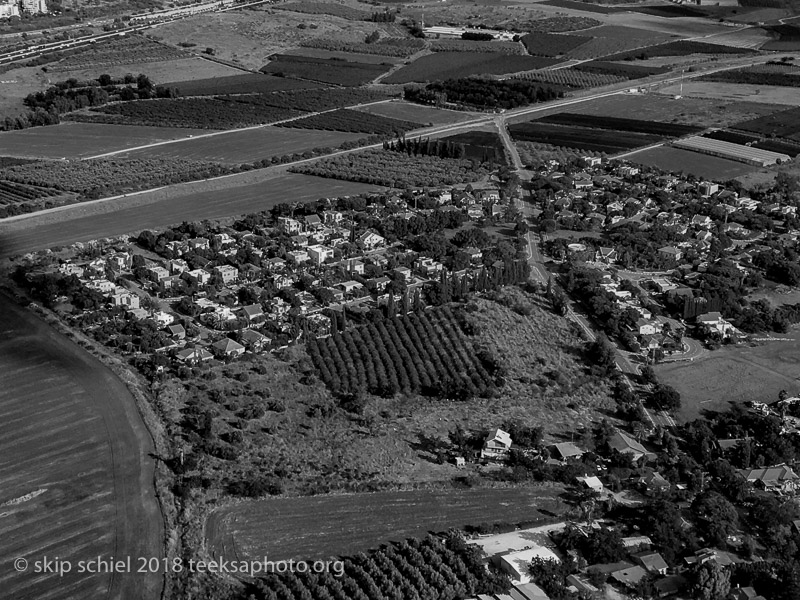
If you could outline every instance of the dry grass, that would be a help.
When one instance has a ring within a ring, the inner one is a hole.
[[[51,74],[51,80],[65,80],[73,77],[80,80],[95,78],[102,74],[108,74],[114,77],[122,77],[128,73],[138,74],[143,72],[155,83],[159,84],[177,81],[183,81],[242,74],[241,70],[198,57],[192,57],[174,60],[140,63],[130,63],[65,71]]]

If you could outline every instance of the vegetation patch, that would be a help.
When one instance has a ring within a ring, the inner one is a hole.
[[[589,2],[584,2],[573,0],[546,0],[541,4],[563,8],[607,15],[615,12],[614,9],[610,7]]]
[[[387,135],[398,135],[406,131],[422,128],[421,124],[371,114],[348,109],[340,109],[294,120],[279,124],[282,127],[338,131]]]
[[[394,96],[387,92],[363,88],[350,88],[338,89],[327,89],[279,92],[263,95],[237,98],[237,101],[242,102],[267,105],[275,107],[310,112],[320,112],[339,108],[382,101]]]
[[[717,72],[702,77],[700,81],[707,81],[756,85],[764,85],[794,87],[800,87],[800,69],[791,65],[782,66],[774,64],[771,69],[767,70],[763,68],[754,67]]]
[[[538,70],[525,73],[515,74],[513,78],[545,83],[572,88],[580,89],[604,86],[628,80],[628,78],[610,74],[578,71],[571,68],[566,69],[550,70]]]
[[[330,2],[290,2],[292,3],[278,4],[271,7],[280,10],[284,10],[312,15],[328,15],[354,21],[372,21],[372,13],[354,8],[341,4]]]
[[[700,132],[704,128],[695,126],[616,117],[598,116],[589,114],[567,113],[559,113],[539,118],[536,122],[561,125],[585,127],[595,129],[604,129],[649,134],[667,137],[679,137]]]
[[[460,78],[474,75],[491,74],[498,75],[542,68],[555,64],[560,61],[551,58],[516,55],[507,55],[495,53],[457,52],[439,52],[424,56],[393,73],[382,81],[389,84],[396,83],[426,82],[452,78]]]
[[[406,87],[404,91],[405,99],[414,102],[439,106],[448,106],[469,107],[481,109],[510,109],[530,104],[552,100],[563,96],[563,90],[556,86],[527,81],[513,80],[498,81],[489,79],[468,79],[450,79],[430,84],[424,87]]]
[[[299,165],[290,169],[292,172],[329,178],[360,182],[398,188],[449,185],[472,182],[479,180],[490,172],[489,165],[477,165],[474,161],[463,159],[441,158],[435,156],[411,155],[399,152],[376,149],[322,159],[311,164]]]
[[[522,141],[543,143],[555,146],[600,152],[612,154],[654,144],[662,140],[661,136],[643,134],[639,133],[554,125],[538,122],[530,122],[510,125],[509,134],[516,140]]]
[[[317,89],[325,87],[325,85],[305,80],[254,74],[244,74],[176,82],[164,84],[165,87],[176,89],[181,96],[204,96],[228,94],[241,94],[264,93],[300,89]]]
[[[755,133],[770,137],[780,137],[800,141],[800,106],[736,124],[735,128],[741,130]]]
[[[778,38],[768,42],[761,46],[761,50],[774,51],[794,51],[800,49],[800,26],[787,24],[766,26],[764,28],[770,33]]]
[[[520,55],[524,54],[524,49],[518,42],[494,41],[479,41],[452,39],[441,39],[430,41],[429,49],[434,52],[464,52],[497,53],[511,55]]]
[[[602,61],[592,61],[580,64],[572,68],[576,70],[586,72],[612,75],[625,78],[630,80],[648,77],[653,75],[667,73],[670,69],[667,67],[650,67],[621,63],[617,63]]]
[[[345,86],[358,86],[369,82],[388,71],[392,65],[351,62],[337,59],[327,59],[284,54],[271,56],[272,60],[260,70],[265,73],[271,73],[281,77],[295,77]]]
[[[73,54],[56,64],[48,65],[48,72],[56,72],[113,66],[134,63],[156,62],[187,58],[187,53],[170,46],[153,41],[141,36],[130,34],[124,37],[94,44]]]
[[[696,54],[718,55],[723,54],[751,54],[756,52],[752,49],[735,47],[691,40],[680,40],[620,53],[604,57],[606,61],[637,60],[645,60],[665,56],[682,56]]]
[[[390,57],[406,58],[421,50],[425,44],[422,39],[388,38],[371,43],[361,42],[348,42],[334,39],[322,38],[304,40],[301,44],[302,47],[361,54],[371,54]]]
[[[556,34],[538,32],[524,35],[521,40],[529,54],[534,55],[552,57],[560,56],[582,45],[592,39],[591,37],[574,35]]]

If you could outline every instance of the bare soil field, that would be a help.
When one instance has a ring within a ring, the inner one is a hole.
[[[411,103],[403,101],[393,101],[385,103],[375,104],[354,109],[376,115],[425,124],[442,125],[464,121],[481,116],[477,113],[440,109]]]
[[[302,41],[314,38],[331,38],[361,43],[367,35],[376,30],[385,30],[390,24],[348,21],[344,19],[327,15],[309,15],[289,11],[264,9],[198,15],[161,26],[156,29],[156,37],[171,44],[183,42],[195,43],[198,48],[214,47],[219,58],[232,61],[252,69],[259,69],[267,62],[268,55],[299,46]]]
[[[140,418],[134,400],[122,382],[87,353],[40,320],[0,295],[0,361],[3,371],[3,387],[0,391],[0,452],[4,458],[0,471],[0,560],[5,566],[0,573],[2,597],[23,600],[90,598],[103,599],[128,598],[146,600],[160,596],[162,577],[158,574],[81,574],[74,572],[64,575],[34,573],[34,561],[57,557],[74,562],[96,558],[152,556],[157,558],[163,555],[163,525],[153,486],[153,442]],[[18,573],[11,565],[16,556],[29,560],[29,570]]]
[[[258,128],[212,136],[192,139],[127,152],[122,155],[129,158],[171,157],[195,160],[205,160],[229,164],[241,164],[281,155],[298,153],[318,147],[335,147],[345,141],[363,138],[366,134],[329,131],[309,130],[265,126]]]
[[[86,123],[66,122],[58,125],[43,127],[36,127],[23,130],[0,133],[0,146],[4,155],[9,156],[58,159],[65,158],[80,158],[166,140],[183,138],[209,132],[205,130],[200,130]]]
[[[800,105],[800,95],[796,88],[778,86],[756,85],[737,83],[707,82],[692,81],[683,83],[683,96],[693,101],[697,99],[718,99],[739,102],[751,102],[767,104]],[[673,85],[659,89],[659,93],[670,95],[679,94],[680,85]]]
[[[700,417],[703,410],[726,410],[733,403],[739,403],[750,400],[762,402],[772,402],[778,398],[778,393],[784,389],[791,395],[796,395],[800,390],[800,343],[795,341],[775,341],[752,347],[725,347],[713,352],[705,358],[692,362],[662,364],[654,367],[659,380],[676,388],[681,394],[683,405],[678,419],[683,422]],[[794,340],[797,335],[796,331],[782,337],[788,340]]]
[[[52,81],[62,81],[73,77],[80,80],[97,78],[100,74],[108,74],[114,77],[121,77],[128,73],[138,74],[145,73],[156,85],[179,80],[183,81],[241,74],[242,70],[198,57],[190,57],[181,59],[165,61],[138,63],[131,63],[116,65],[64,71],[48,75]]]
[[[764,116],[790,107],[762,103],[742,102],[720,99],[692,99],[688,102],[674,99],[666,95],[654,94],[618,94],[603,98],[574,104],[569,107],[568,112],[614,117],[630,117],[634,115],[637,119],[684,124],[693,124],[709,127],[722,127],[732,125],[748,118],[747,115]],[[539,117],[566,111],[562,107],[535,113]],[[525,122],[530,119],[529,115],[508,119],[509,123]]]
[[[265,210],[281,202],[316,200],[320,198],[359,194],[382,189],[377,186],[286,173],[284,167],[249,172],[212,181],[194,182],[107,201],[74,205],[60,211],[37,214],[20,221],[0,224],[0,256],[9,256],[33,250],[119,235],[148,228],[158,228],[187,221],[221,218]]]
[[[662,146],[635,153],[625,157],[629,161],[650,166],[654,166],[666,171],[678,173],[683,172],[718,181],[724,181],[742,176],[758,170],[757,167],[734,161],[690,151],[666,146]]]
[[[244,502],[212,512],[206,526],[206,542],[212,555],[230,560],[259,559],[266,556],[273,560],[303,559],[310,560],[353,554],[385,543],[468,525],[502,522],[514,523],[548,518],[538,510],[562,511],[565,503],[558,497],[563,490],[562,486],[542,486],[492,489],[450,490],[424,490],[261,500]]]

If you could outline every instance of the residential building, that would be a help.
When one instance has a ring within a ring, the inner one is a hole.
[[[230,338],[224,338],[216,342],[211,347],[216,355],[223,358],[234,358],[242,355],[245,351],[245,347]]]
[[[368,231],[357,237],[356,243],[365,250],[368,251],[374,250],[385,245],[385,239],[376,233]]]
[[[670,260],[676,262],[680,260],[683,256],[683,252],[679,249],[673,246],[667,246],[659,249],[658,251],[659,255],[665,259]]]
[[[629,455],[635,462],[651,454],[637,441],[627,434],[617,429],[611,436],[609,440],[609,446],[620,453]]]
[[[299,221],[289,217],[278,217],[278,226],[281,231],[289,235],[295,235],[300,233],[303,229],[302,225]]]
[[[214,267],[213,271],[219,276],[221,280],[224,285],[228,285],[237,281],[239,276],[239,273],[237,268],[230,265],[222,265]]]
[[[333,259],[334,255],[334,249],[321,245],[314,245],[306,247],[306,252],[308,253],[311,263],[317,266],[319,266],[328,261]]]
[[[659,575],[666,575],[668,570],[668,565],[659,553],[647,551],[649,552],[638,553],[633,556],[647,572]]]
[[[251,304],[253,305],[242,306],[241,311],[242,317],[246,320],[249,325],[263,321],[265,317],[263,310],[260,304]]]
[[[799,478],[792,468],[785,464],[780,464],[771,467],[752,469],[744,469],[739,471],[740,475],[753,485],[761,489],[789,494],[796,492],[800,486]]]
[[[298,250],[293,251],[286,252],[287,259],[296,265],[299,265],[309,261],[310,259],[309,255],[306,251]]]
[[[509,453],[512,443],[510,434],[500,429],[496,429],[488,435],[484,443],[481,453],[481,458],[492,459],[505,459]]]

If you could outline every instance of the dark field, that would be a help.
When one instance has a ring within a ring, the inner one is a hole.
[[[538,509],[553,511],[562,507],[562,502],[558,497],[561,487],[482,489],[464,490],[384,492],[364,494],[274,499],[245,502],[213,512],[207,521],[206,538],[212,555],[230,560],[268,556],[273,560],[297,559],[310,560],[357,553],[387,542],[425,535],[429,531],[445,531],[449,528],[497,522],[516,522],[546,518]]]
[[[742,163],[721,158],[671,147],[658,147],[640,152],[626,157],[632,162],[656,167],[666,171],[678,173],[690,173],[694,175],[716,181],[725,181],[755,171],[756,167]]]
[[[740,133],[724,130],[716,130],[711,132],[705,133],[702,137],[719,140],[732,143],[743,145],[758,141],[758,137]]]
[[[368,134],[375,134],[392,135],[415,129],[421,128],[422,124],[365,113],[349,109],[340,109],[282,123],[279,127],[330,131],[353,132]]]
[[[397,119],[437,125],[454,123],[468,120],[477,116],[475,113],[442,109],[401,101],[393,101],[359,107],[357,111]]]
[[[595,4],[570,0],[547,0],[541,4],[552,6],[601,14],[611,14],[616,11],[614,9],[609,7]]]
[[[99,557],[162,556],[163,544],[162,520],[153,487],[152,441],[140,418],[134,400],[122,382],[89,355],[41,321],[0,295],[0,363],[3,367],[3,387],[0,391],[0,506],[0,584],[3,598],[23,600],[90,598],[146,600],[160,596],[161,576],[140,574],[96,575],[69,573],[62,578],[55,574],[33,574],[33,563],[45,556],[72,561],[77,571],[77,561]],[[28,572],[18,573],[11,565],[15,557],[25,557],[30,565]]]
[[[616,63],[604,61],[591,61],[574,66],[574,70],[596,73],[615,75],[629,79],[637,79],[667,72],[669,69],[665,67],[649,67],[625,63]]]
[[[776,140],[764,140],[762,141],[753,143],[752,146],[761,149],[786,154],[794,158],[800,153],[800,145],[796,144],[792,144]]]
[[[621,53],[604,58],[609,61],[640,60],[664,56],[681,56],[695,54],[743,54],[754,53],[751,49],[734,47],[689,40],[679,40]]]
[[[516,55],[503,55],[496,53],[444,52],[438,52],[431,55],[424,56],[395,72],[383,80],[384,83],[392,84],[416,82],[426,82],[444,79],[452,79],[483,74],[506,74],[547,67],[558,63],[558,59]]]
[[[529,122],[509,126],[509,132],[512,138],[519,141],[544,143],[562,147],[609,153],[616,153],[657,143],[662,140],[662,137],[637,133],[561,126],[537,122]]]
[[[314,81],[334,84],[349,87],[358,86],[369,82],[388,71],[392,64],[380,64],[349,62],[340,60],[288,55],[277,55],[272,58],[276,59],[262,67],[261,71],[286,77],[297,77]]]
[[[521,40],[530,55],[535,55],[553,57],[561,55],[589,41],[591,37],[577,35],[555,34],[551,34],[538,32],[523,36]]]
[[[378,186],[319,178],[280,172],[269,180],[226,188],[225,190],[192,191],[198,188],[197,184],[176,185],[175,190],[186,190],[184,195],[175,195],[161,200],[158,191],[141,194],[145,198],[154,198],[145,205],[137,205],[108,212],[96,211],[101,214],[86,214],[89,209],[83,204],[58,213],[58,222],[53,222],[52,216],[45,214],[34,216],[25,222],[26,229],[9,228],[0,223],[0,257],[87,240],[118,235],[147,228],[162,229],[168,225],[203,219],[214,219],[266,210],[289,199],[293,201],[309,201],[321,198],[359,194],[382,189]],[[236,185],[229,179],[230,185]]]
[[[255,74],[243,74],[223,77],[174,82],[162,84],[166,87],[176,87],[182,96],[231,94],[264,93],[275,91],[302,89],[319,89],[325,85],[304,80]]]
[[[699,132],[703,129],[699,127],[669,123],[665,123],[645,120],[609,117],[605,116],[599,117],[588,114],[570,113],[559,113],[541,118],[536,122],[564,125],[571,125],[592,128],[641,133],[670,137],[678,137]]]
[[[200,130],[87,123],[73,123],[69,122],[47,127],[37,127],[16,131],[0,133],[0,146],[5,155],[56,159],[65,158],[82,158],[165,140],[185,138],[190,135],[208,132]]]
[[[767,136],[771,136],[782,137],[800,141],[800,108],[794,108],[755,119],[736,124],[735,128]]]
[[[325,146],[335,147],[345,141],[359,139],[363,134],[313,130],[291,129],[268,126],[257,128],[200,138],[136,150],[123,155],[130,158],[166,157],[217,162],[225,164],[241,164],[281,155],[290,154]]]

